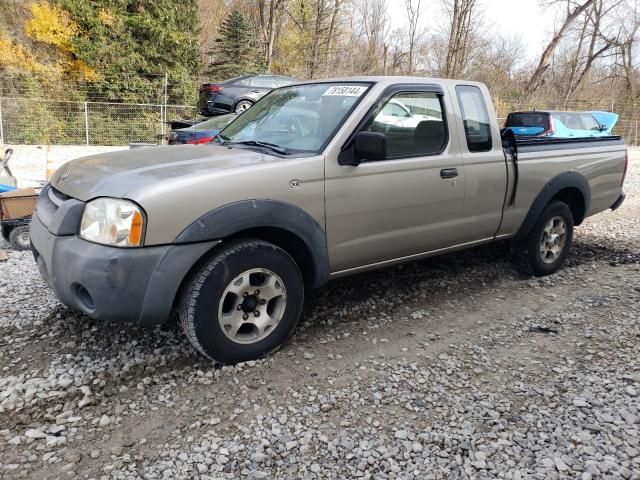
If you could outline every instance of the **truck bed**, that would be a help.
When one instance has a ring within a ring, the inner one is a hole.
[[[580,181],[574,177],[583,177],[584,210],[575,223],[579,225],[582,219],[616,205],[622,192],[621,184],[626,170],[626,147],[622,138],[617,136],[568,138],[530,137],[516,136],[510,130],[502,131],[502,142],[508,174],[508,187],[502,226],[507,231],[520,227],[522,216],[527,215],[537,198],[549,186],[548,182],[561,176],[570,176],[575,180],[566,184],[577,188]]]
[[[507,148],[514,147],[514,142],[517,151],[522,153],[536,151],[557,150],[579,148],[589,148],[602,146],[625,145],[621,136],[586,137],[572,138],[538,137],[509,135],[502,134],[503,147]]]

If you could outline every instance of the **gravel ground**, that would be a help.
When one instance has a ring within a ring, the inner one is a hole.
[[[9,261],[0,265],[0,478],[299,479],[359,478],[436,479],[461,478],[549,479],[560,478],[640,478],[640,323],[640,153],[634,155],[626,185],[627,201],[618,211],[593,217],[577,230],[576,244],[565,268],[555,275],[541,279],[522,277],[512,269],[505,245],[487,247],[336,281],[311,295],[298,331],[288,346],[264,360],[220,369],[198,356],[175,325],[155,330],[92,321],[61,306],[46,288],[29,253],[9,252]],[[558,333],[531,332],[531,326],[547,327]]]

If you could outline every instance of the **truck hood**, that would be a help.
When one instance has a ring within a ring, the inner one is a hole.
[[[280,158],[241,148],[231,148],[213,144],[205,145],[186,145],[143,148],[106,153],[85,157],[68,162],[57,170],[51,180],[51,184],[59,191],[71,197],[84,201],[103,196],[134,199],[133,192],[140,192],[146,187],[157,187],[164,182],[171,182],[191,176],[200,176],[213,173],[213,171],[252,165],[281,160]]]

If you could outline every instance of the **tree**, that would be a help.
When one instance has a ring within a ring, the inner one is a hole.
[[[0,68],[10,68],[20,73],[27,73],[52,77],[51,80],[58,80],[62,78],[75,78],[83,80],[94,80],[96,76],[94,71],[83,62],[78,59],[78,52],[73,43],[79,32],[79,27],[64,8],[45,1],[39,3],[33,3],[29,5],[30,14],[28,19],[24,22],[24,34],[31,42],[30,46],[12,42],[3,34],[0,38],[2,45],[0,49]]]
[[[282,12],[281,31],[274,45],[274,49],[277,53],[277,59],[273,64],[275,69],[303,78],[312,78],[329,75],[338,70],[337,64],[345,59],[336,50],[348,48],[342,41],[341,19],[343,0],[290,0],[282,2]]]
[[[208,66],[207,72],[211,75],[213,79],[218,80],[250,73],[259,73],[265,71],[265,65],[253,26],[245,20],[244,16],[238,11],[234,9],[221,26],[219,36],[211,53],[212,59]]]
[[[22,36],[21,41],[12,40],[4,32],[0,32],[0,73],[6,72],[11,78],[3,79],[1,91],[22,92],[26,93],[45,90],[51,95],[64,95],[66,82],[94,82],[97,78],[96,71],[80,59],[74,42],[80,32],[78,25],[70,16],[68,12],[59,6],[45,1],[31,3],[25,11],[26,19],[20,32],[14,38]]]
[[[386,60],[386,52],[388,51],[389,29],[389,20],[387,10],[387,0],[360,0],[357,11],[361,27],[360,40],[363,43],[361,52],[358,52],[361,58],[360,69],[365,74],[383,73]]]
[[[526,86],[525,91],[526,95],[531,95],[544,84],[545,80],[544,76],[551,64],[551,61],[558,45],[574,21],[590,7],[594,0],[585,0],[580,4],[571,9],[572,0],[567,0],[567,13],[559,29],[554,35],[542,54],[535,70]],[[552,4],[558,2],[551,2]]]
[[[569,76],[566,81],[565,108],[571,96],[589,75],[597,59],[614,49],[615,41],[607,37],[605,23],[606,17],[622,4],[622,0],[609,3],[605,8],[605,0],[594,0],[592,5],[584,13],[578,21],[579,32],[569,64]]]
[[[455,78],[463,75],[466,66],[470,59],[469,53],[478,21],[477,12],[477,0],[445,0],[445,8],[450,18],[450,26],[449,30],[447,51],[444,69],[444,76],[447,78]]]
[[[124,7],[109,0],[57,0],[78,26],[79,35],[73,40],[73,45],[80,59],[96,71],[99,78],[88,91],[88,99],[99,99],[133,101],[158,102],[162,100],[162,85],[166,73],[172,86],[169,90],[169,101],[182,103],[195,100],[196,90],[195,83],[199,62],[197,45],[198,35],[197,0],[185,0],[178,2],[171,0],[130,0],[124,3]]]
[[[502,94],[508,94],[518,90],[514,78],[523,61],[525,54],[524,45],[518,36],[498,33],[491,36],[491,42],[483,41],[478,56],[474,56],[473,61],[469,67],[469,79],[485,83],[493,91]]]
[[[414,56],[417,40],[418,42],[419,33],[418,29],[421,10],[421,0],[405,0],[405,5],[409,24],[408,39],[409,46],[408,57],[408,74],[412,76],[414,69]]]
[[[259,25],[263,39],[265,55],[264,61],[267,70],[270,71],[272,62],[273,50],[276,39],[277,27],[276,20],[282,9],[285,0],[257,0],[258,4],[259,17]]]
[[[615,38],[609,39],[618,49],[618,56],[621,63],[627,97],[635,108],[636,105],[636,89],[634,83],[634,76],[636,76],[638,71],[636,62],[637,58],[633,51],[637,43],[637,35],[640,28],[640,14],[637,2],[630,5],[626,5],[626,9],[619,16],[616,23],[618,30]]]

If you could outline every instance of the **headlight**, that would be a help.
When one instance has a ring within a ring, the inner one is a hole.
[[[129,201],[107,198],[98,198],[86,204],[81,222],[80,237],[92,242],[119,247],[133,247],[141,245],[144,225],[144,218],[139,207]]]

